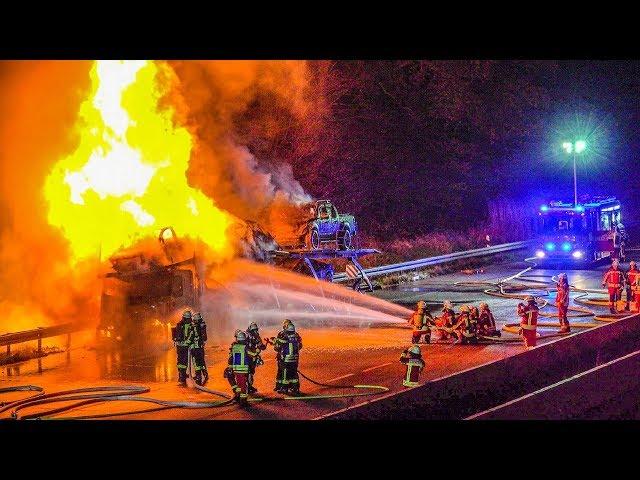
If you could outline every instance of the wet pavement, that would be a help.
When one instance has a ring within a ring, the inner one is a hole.
[[[73,339],[71,351],[0,368],[0,388],[15,385],[32,384],[44,387],[47,392],[101,385],[146,385],[152,390],[144,396],[179,401],[212,401],[220,398],[189,388],[181,388],[176,385],[175,351],[171,348],[146,348],[131,346],[110,350],[99,350]],[[297,324],[304,343],[299,371],[319,382],[340,385],[379,385],[387,387],[393,392],[401,390],[404,368],[399,362],[400,352],[409,346],[411,333],[408,326],[375,323],[368,327],[320,325]],[[376,397],[334,398],[305,401],[274,399],[279,397],[273,390],[276,364],[274,351],[270,349],[262,355],[265,363],[256,374],[256,387],[269,401],[254,403],[249,409],[243,410],[234,405],[219,408],[199,409],[174,409],[157,412],[119,416],[113,418],[163,419],[310,419],[366,401]],[[455,282],[492,281],[510,276],[527,267],[526,263],[510,263],[485,267],[484,273],[468,275],[460,272],[374,292],[375,297],[410,306],[422,298],[436,310],[440,309],[439,302],[449,298],[454,304],[487,302],[494,313],[499,325],[518,321],[514,310],[518,300],[493,297],[485,294],[482,286],[456,286]],[[421,378],[422,382],[448,375],[478,365],[522,352],[522,343],[485,344],[476,346],[453,345],[447,342],[422,346],[426,367]],[[229,385],[222,376],[226,363],[228,345],[223,345],[215,336],[205,350],[211,379],[206,388],[229,393]],[[77,416],[105,413],[118,413],[149,408],[153,405],[130,402],[118,402],[85,406],[64,413],[59,416]],[[592,271],[585,270],[567,271],[570,283],[583,288],[599,288],[604,266]],[[302,392],[308,395],[341,395],[362,390],[319,387],[302,379]],[[560,271],[538,269],[525,273],[541,281]],[[1,402],[24,397],[24,392],[2,396]],[[272,327],[261,332],[262,336],[273,336],[278,332]],[[575,323],[593,323],[591,318],[570,319]],[[540,333],[553,333],[555,328],[545,328]],[[604,309],[595,306],[594,311],[604,313]],[[509,333],[503,333],[503,338],[514,338]]]

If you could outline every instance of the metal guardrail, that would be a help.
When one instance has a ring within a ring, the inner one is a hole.
[[[41,327],[31,330],[4,334],[0,336],[0,347],[7,346],[7,354],[11,354],[11,345],[32,341],[38,341],[38,352],[42,352],[42,339],[64,335],[67,334],[67,347],[70,343],[70,334],[88,328],[86,325],[75,324],[71,323],[67,323],[48,327]]]
[[[364,270],[367,276],[372,277],[422,268],[428,266],[445,263],[456,260],[478,257],[519,250],[527,247],[532,244],[533,240],[525,240],[527,241],[514,242],[476,249],[458,252],[399,263],[370,268]],[[334,274],[333,282],[340,282],[348,280],[346,273]]]

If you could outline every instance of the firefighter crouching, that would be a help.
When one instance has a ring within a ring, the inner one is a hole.
[[[456,324],[452,327],[452,331],[457,335],[458,339],[456,343],[459,343],[463,345],[468,344],[478,344],[477,331],[477,309],[475,309],[475,314],[469,306],[464,305],[460,307],[460,313],[457,319]]]
[[[560,326],[560,329],[558,333],[570,333],[570,325],[568,319],[569,295],[570,289],[566,273],[561,273],[558,277],[557,288],[556,303],[558,310],[558,314]]]
[[[496,327],[495,319],[486,302],[482,302],[478,305],[480,306],[478,322],[478,335],[488,337],[500,337],[501,333]]]
[[[302,348],[302,340],[299,334],[295,330],[294,324],[290,321],[285,321],[284,328],[272,341],[277,357],[277,372],[276,385],[274,390],[278,393],[289,393],[298,394],[300,391],[298,370],[299,356],[299,352]]]
[[[179,385],[186,386],[187,371],[189,358],[189,348],[191,344],[191,339],[192,329],[191,324],[192,314],[190,310],[184,310],[182,317],[175,327],[172,328],[172,338],[176,346],[178,378]]]
[[[238,330],[235,333],[235,340],[232,344],[229,350],[228,365],[224,372],[224,376],[228,381],[233,391],[236,400],[240,405],[248,405],[248,387],[249,365],[250,363],[245,332]]]
[[[412,343],[415,344],[419,343],[422,336],[424,335],[425,339],[425,343],[430,343],[431,335],[431,328],[435,326],[435,322],[429,311],[426,308],[426,302],[422,301],[417,301],[416,310],[409,318],[409,323],[413,326],[412,339]]]
[[[400,358],[400,362],[406,365],[406,372],[403,381],[403,386],[408,387],[418,386],[419,375],[425,366],[425,363],[422,357],[420,347],[417,345],[413,345],[406,350],[405,349]]]
[[[264,363],[260,355],[260,352],[266,349],[267,345],[265,344],[260,336],[258,325],[253,321],[249,326],[246,333],[249,358],[248,392],[251,394],[258,392],[254,385],[254,378],[256,367],[262,365]]]
[[[536,336],[538,313],[539,309],[535,299],[533,296],[527,296],[525,300],[527,304],[521,303],[518,304],[517,311],[518,315],[521,317],[519,334],[522,336],[526,348],[536,347]]]
[[[619,268],[619,264],[618,260],[614,259],[611,266],[607,271],[603,277],[602,286],[607,288],[609,296],[609,303],[610,313],[615,314],[617,313],[617,303],[621,298],[621,293],[623,288],[624,278],[622,271]]]
[[[439,332],[439,339],[444,340],[448,339],[450,334],[451,328],[455,323],[456,315],[451,301],[446,299],[443,303],[442,316],[438,317],[435,322],[438,328]]]
[[[207,335],[206,324],[200,312],[196,312],[192,318],[192,330],[193,328],[192,341],[190,347],[191,357],[194,363],[195,375],[194,381],[199,385],[204,386],[207,382],[209,377],[206,365],[204,347],[207,340]]]
[[[635,296],[637,280],[640,276],[640,271],[637,270],[636,263],[634,260],[629,263],[629,269],[626,273],[625,278],[626,282],[626,303],[625,310],[630,310],[631,304],[635,303]],[[634,310],[638,310],[635,307]]]

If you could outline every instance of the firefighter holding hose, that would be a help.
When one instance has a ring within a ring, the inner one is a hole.
[[[517,312],[521,318],[519,334],[522,336],[526,348],[528,349],[536,346],[536,338],[537,322],[539,309],[534,297],[529,295],[525,298],[526,304],[522,303],[518,303]]]
[[[299,394],[300,391],[298,369],[299,359],[299,352],[302,348],[302,340],[300,336],[296,331],[294,324],[290,321],[285,321],[284,328],[272,341],[277,357],[277,371],[276,386],[274,390],[278,393],[288,393]]]
[[[607,271],[603,277],[602,286],[607,288],[609,296],[609,303],[610,313],[615,314],[617,313],[617,303],[621,298],[621,294],[624,282],[624,277],[623,273],[619,268],[619,260],[614,259],[611,266]]]
[[[425,363],[422,357],[420,347],[417,345],[413,345],[406,350],[405,349],[400,358],[400,362],[406,366],[406,370],[403,382],[403,386],[408,387],[413,387],[418,385],[419,376],[425,365]]]
[[[443,303],[442,315],[436,319],[436,324],[440,333],[439,338],[441,340],[445,340],[449,338],[449,332],[451,328],[455,323],[456,315],[453,306],[452,302],[449,300],[445,300]]]
[[[430,343],[431,335],[431,328],[435,326],[435,321],[430,313],[426,308],[426,302],[420,299],[417,303],[415,312],[409,317],[409,323],[413,326],[412,339],[412,343],[415,344],[419,343],[422,336],[424,335],[425,339],[425,343]]]
[[[246,333],[249,358],[248,392],[251,394],[258,392],[254,385],[254,378],[256,367],[262,365],[264,363],[259,353],[267,348],[267,346],[260,336],[258,325],[253,321],[249,326]]]
[[[467,305],[460,306],[460,313],[457,319],[456,324],[452,327],[452,331],[456,334],[458,338],[456,342],[463,345],[470,344],[475,344],[478,342],[477,333],[477,316],[474,315],[471,308]]]
[[[570,289],[566,273],[561,273],[558,277],[557,287],[556,304],[558,310],[558,314],[560,326],[558,333],[570,333],[570,325],[568,319],[569,295]]]
[[[495,319],[486,302],[481,302],[479,305],[480,307],[478,323],[478,335],[492,337],[501,337],[501,332],[497,330],[496,325]]]

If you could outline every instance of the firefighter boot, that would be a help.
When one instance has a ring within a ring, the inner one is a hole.
[[[195,376],[194,380],[197,385],[202,386],[203,384],[202,376],[201,371],[197,371],[195,374]]]
[[[187,384],[186,382],[187,374],[186,369],[178,369],[178,382],[179,386],[184,386],[185,388]]]
[[[565,333],[570,333],[570,326],[566,323],[564,323],[559,330],[558,333],[562,334]]]
[[[203,380],[201,384],[203,387],[208,382],[209,376],[208,371],[205,369],[203,369],[202,372]]]

